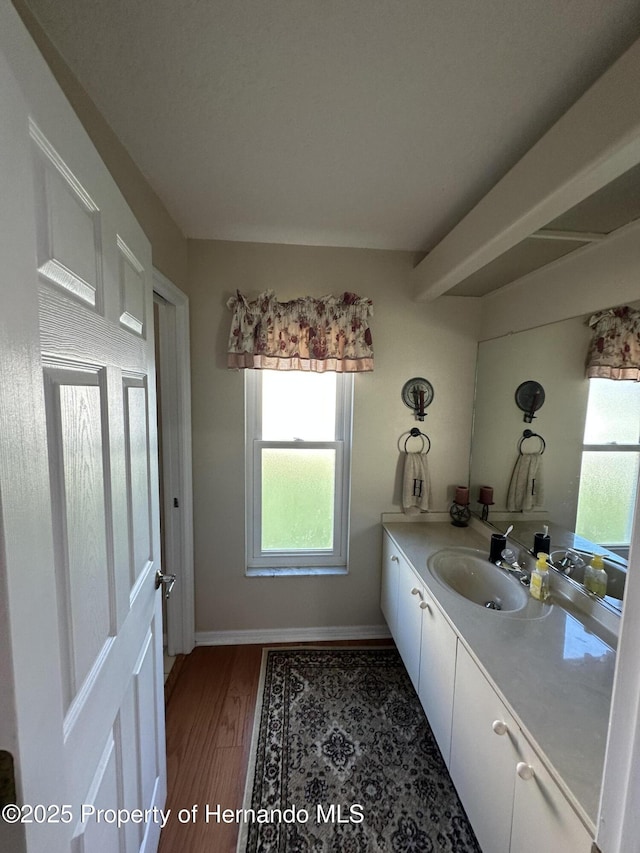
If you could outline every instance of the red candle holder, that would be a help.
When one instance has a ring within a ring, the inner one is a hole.
[[[462,486],[457,486],[456,489],[454,501],[457,504],[461,506],[465,506],[469,504],[469,488]]]
[[[494,504],[493,497],[493,487],[487,486],[481,486],[480,489],[478,501],[482,506],[481,518],[486,521],[488,519],[489,507]]]
[[[469,508],[469,491],[468,487],[460,486],[456,486],[454,501],[450,509],[449,513],[452,519],[452,524],[457,527],[464,527],[468,526],[468,522],[471,514]]]

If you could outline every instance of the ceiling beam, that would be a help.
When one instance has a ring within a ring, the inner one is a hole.
[[[562,117],[476,206],[413,270],[415,299],[429,301],[445,293],[469,276],[640,162],[640,40],[638,40]]]
[[[529,235],[529,238],[587,243],[588,242],[597,242],[607,238],[609,234],[598,232],[589,232],[571,231],[552,229],[541,229]]]

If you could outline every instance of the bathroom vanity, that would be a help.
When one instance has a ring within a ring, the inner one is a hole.
[[[560,595],[563,577],[552,577],[552,597],[548,605],[520,595],[519,583],[505,572],[503,577],[518,588],[503,610],[490,610],[456,590],[435,554],[458,553],[479,568],[486,560],[488,573],[501,571],[487,562],[490,531],[482,525],[459,529],[446,522],[393,522],[384,524],[381,607],[481,847],[485,853],[589,853],[595,831],[615,662],[615,631],[599,624]]]

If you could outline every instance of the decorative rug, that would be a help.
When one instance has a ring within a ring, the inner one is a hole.
[[[411,682],[395,648],[268,649],[263,653],[262,689],[256,716],[244,807],[233,816],[240,826],[238,853],[477,853],[481,853]]]

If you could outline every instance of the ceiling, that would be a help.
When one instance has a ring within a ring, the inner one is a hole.
[[[379,0],[27,0],[29,7],[187,237],[428,251],[442,239],[575,101],[640,35],[640,3],[632,0]],[[602,222],[586,202],[548,227],[573,230],[586,221],[591,231],[607,231],[616,215],[612,200]],[[527,259],[505,253],[498,262],[527,268]],[[470,296],[486,292],[487,281],[470,282]],[[626,193],[624,204],[637,208],[637,195]],[[549,245],[543,254],[553,257],[560,245]],[[527,254],[526,241],[513,251]]]

